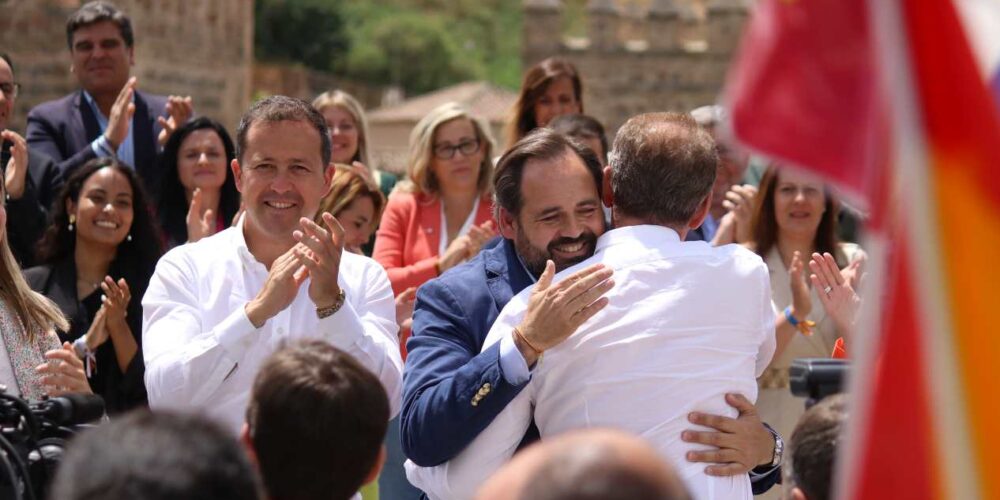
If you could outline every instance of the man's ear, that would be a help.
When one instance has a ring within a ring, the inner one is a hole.
[[[502,237],[510,240],[514,240],[516,235],[515,218],[509,211],[501,207],[497,219],[499,231]]]
[[[236,186],[238,191],[242,193],[242,181],[241,172],[242,170],[238,159],[234,158],[231,162],[231,169],[233,173]]]
[[[610,166],[605,166],[603,170],[602,185],[602,200],[605,206],[609,208],[613,207],[613,196],[611,187],[612,169]]]
[[[255,467],[259,467],[259,462],[250,435],[250,431],[249,424],[245,422],[240,430],[239,440],[245,451],[248,457]]]
[[[381,445],[379,451],[379,453],[372,468],[364,480],[362,484],[369,484],[377,479],[384,465],[387,458],[387,452],[385,446]]]
[[[712,193],[710,191],[699,205],[692,217],[687,224],[688,228],[693,229],[700,227],[709,213],[711,206]]]
[[[130,67],[135,65],[134,54],[134,46],[132,47],[128,47],[128,53],[129,63]]]

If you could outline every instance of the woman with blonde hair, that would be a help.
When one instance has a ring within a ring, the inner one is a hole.
[[[32,291],[22,274],[10,248],[5,228],[7,215],[5,204],[0,203],[0,384],[6,386],[8,393],[34,402],[46,396],[54,397],[68,393],[92,393],[82,363],[69,343],[60,344],[54,329],[66,331],[69,327],[68,322],[56,305],[40,294]],[[6,196],[4,185],[0,182],[0,199]]]
[[[368,243],[380,219],[385,203],[385,199],[381,192],[367,181],[358,171],[345,164],[337,163],[329,192],[322,200],[315,219],[317,224],[324,224],[321,217],[324,212],[328,212],[335,216],[343,227],[345,232],[345,249],[354,253],[362,254],[361,247]]]
[[[525,73],[518,98],[514,105],[506,132],[508,149],[535,128],[547,126],[552,119],[562,115],[583,113],[582,92],[582,81],[574,65],[565,59],[550,57],[534,65]]]
[[[384,196],[388,196],[398,179],[394,175],[374,169],[371,162],[369,140],[370,136],[365,112],[360,103],[349,93],[339,90],[330,90],[316,97],[312,104],[324,117],[330,132],[332,147],[332,162],[359,168],[359,173],[366,174],[367,180],[377,186]],[[356,167],[355,162],[361,165]]]
[[[484,243],[495,236],[491,215],[492,139],[484,122],[456,103],[447,103],[436,108],[418,122],[411,134],[408,178],[389,199],[377,236],[373,257],[386,268],[395,293],[399,294],[412,287],[416,287],[475,255]]]

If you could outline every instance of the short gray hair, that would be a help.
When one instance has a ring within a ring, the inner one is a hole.
[[[705,198],[710,195],[719,161],[714,142],[710,134],[700,127],[690,115],[675,113],[649,113],[636,116],[628,120],[618,132],[609,160],[612,169],[611,184],[615,209],[623,214],[663,225],[680,225],[687,224]]]

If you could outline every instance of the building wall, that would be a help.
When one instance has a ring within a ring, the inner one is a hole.
[[[573,62],[583,77],[585,112],[602,121],[611,137],[629,117],[642,112],[659,111],[689,111],[697,106],[716,103],[748,10],[737,0],[715,0],[707,6],[687,0],[645,2],[642,12],[634,1],[618,0],[615,12],[609,12],[607,2],[590,1],[588,39],[565,39],[561,33],[561,1],[524,0],[524,41],[522,60],[524,69],[548,57],[561,56]],[[671,13],[651,20],[648,10],[652,4]]]
[[[160,94],[191,95],[194,100],[196,112],[219,119],[233,131],[240,116],[250,100],[253,56],[253,0],[115,0],[115,4],[131,17],[136,37],[134,74],[140,90]],[[70,72],[70,60],[65,33],[65,22],[69,15],[84,2],[77,0],[0,0],[0,51],[9,53],[14,60],[16,78],[23,86],[11,128],[23,130],[28,110],[39,103],[60,97],[77,88],[76,80]]]

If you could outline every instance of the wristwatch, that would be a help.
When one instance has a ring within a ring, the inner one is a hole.
[[[784,450],[784,444],[783,440],[779,434],[772,429],[768,428],[772,433],[774,437],[775,442],[772,460],[770,464],[771,467],[776,467],[780,465],[782,461]]]

